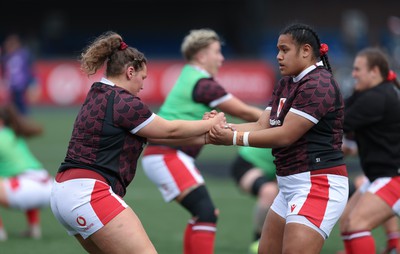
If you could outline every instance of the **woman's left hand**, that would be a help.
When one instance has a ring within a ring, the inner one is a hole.
[[[232,128],[226,126],[229,126],[226,124],[218,124],[213,126],[209,132],[208,138],[210,143],[216,145],[233,145],[233,133]]]

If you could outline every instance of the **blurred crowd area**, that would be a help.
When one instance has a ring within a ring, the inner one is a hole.
[[[293,21],[304,22],[313,26],[320,36],[322,41],[328,44],[330,49],[328,54],[333,68],[346,96],[352,87],[351,66],[355,53],[365,46],[379,46],[385,48],[391,57],[393,69],[399,74],[400,66],[400,1],[387,0],[375,1],[366,1],[356,0],[350,1],[340,0],[333,2],[306,0],[300,1],[244,0],[166,0],[118,0],[106,3],[94,2],[69,2],[62,5],[54,3],[41,4],[37,1],[16,1],[10,2],[9,6],[3,9],[0,19],[0,40],[3,41],[9,33],[18,32],[32,51],[36,59],[76,59],[85,45],[101,33],[108,30],[113,30],[121,34],[129,45],[136,47],[146,54],[149,59],[181,59],[180,46],[183,37],[191,29],[209,27],[217,31],[224,40],[223,52],[226,59],[262,59],[276,66],[276,42],[280,29]]]

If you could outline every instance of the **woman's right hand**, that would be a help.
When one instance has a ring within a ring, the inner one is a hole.
[[[225,126],[226,124],[226,118],[224,113],[222,112],[210,112],[208,119],[209,120],[213,122],[212,126],[213,125],[218,125]],[[203,118],[204,120],[204,115]]]
[[[209,112],[205,112],[203,115],[203,119],[202,117],[203,120],[207,120],[211,118],[213,118],[219,113],[215,110],[213,110]]]

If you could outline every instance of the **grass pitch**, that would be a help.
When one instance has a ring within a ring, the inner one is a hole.
[[[232,180],[227,174],[228,168],[236,153],[236,147],[216,146],[209,145],[204,150],[198,160],[199,169],[204,172],[207,185],[215,204],[220,211],[215,250],[215,254],[247,254],[249,246],[252,240],[252,211],[255,200],[239,191]],[[182,253],[182,236],[185,225],[189,217],[189,213],[175,203],[165,203],[154,184],[147,179],[140,167],[140,162],[136,177],[128,188],[128,192],[124,199],[139,216],[150,238],[160,254],[177,254]],[[0,254],[72,254],[85,253],[83,249],[73,237],[68,236],[65,230],[54,218],[49,207],[43,209],[41,214],[43,237],[39,240],[26,239],[19,236],[20,232],[26,229],[26,219],[22,212],[0,207],[0,212],[9,236],[7,242],[0,242]],[[45,132],[43,136],[30,140],[29,142],[33,151],[49,171],[54,175],[60,163],[64,158],[76,113],[79,108],[33,108],[32,116],[45,126]],[[322,253],[333,254],[337,251],[343,249],[343,245],[336,226],[325,244]],[[376,240],[377,249],[381,250],[385,244],[383,230],[379,228],[373,232]]]

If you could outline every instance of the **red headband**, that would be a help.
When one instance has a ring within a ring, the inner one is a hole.
[[[321,43],[320,46],[320,56],[322,56],[326,54],[327,54],[327,53],[329,49],[328,45],[324,43]]]
[[[396,73],[392,70],[390,70],[388,74],[387,79],[388,81],[392,81],[396,80]]]
[[[128,45],[123,41],[121,41],[120,48],[118,49],[122,50],[126,50],[124,49],[128,48]]]

